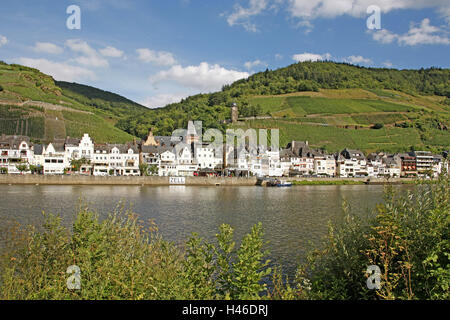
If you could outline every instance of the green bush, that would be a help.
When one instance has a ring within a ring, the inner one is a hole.
[[[24,230],[16,228],[3,233],[9,237],[5,240],[6,246],[0,260],[0,299],[166,299],[258,299],[266,288],[261,279],[271,272],[264,257],[261,225],[255,226],[250,234],[245,236],[240,247],[236,251],[233,239],[233,229],[227,225],[221,226],[217,237],[218,245],[207,243],[195,235],[187,242],[185,251],[162,239],[153,224],[149,229],[144,229],[133,212],[119,209],[101,223],[96,214],[86,208],[81,208],[71,229],[62,225],[61,218],[51,215],[46,215],[43,230],[39,232],[34,228]],[[70,291],[67,287],[67,267],[77,265],[81,271],[81,290]]]
[[[342,223],[337,225],[330,225],[328,237],[323,249],[312,253],[308,264],[302,267],[309,269],[312,286],[308,298],[323,299],[449,299],[450,277],[450,239],[450,197],[449,180],[443,176],[435,183],[419,183],[414,190],[400,196],[390,188],[386,189],[385,202],[377,206],[375,218],[363,220],[347,211]],[[381,270],[381,290],[372,291],[367,289],[365,276],[366,268],[371,265],[378,265]]]
[[[375,130],[382,129],[384,126],[384,124],[380,123],[376,123],[373,127],[373,129],[377,129]]]

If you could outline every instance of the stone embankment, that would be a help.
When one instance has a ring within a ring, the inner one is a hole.
[[[128,185],[161,186],[176,185],[199,186],[254,186],[258,183],[256,178],[220,177],[196,177],[174,178],[154,176],[148,177],[135,177],[131,176],[127,177],[100,177],[76,175],[53,176],[31,175],[0,175],[0,184],[15,185],[115,185],[124,186]],[[283,178],[283,180],[290,181],[300,181],[304,184],[339,184],[339,182],[345,182],[350,181],[362,183],[366,183],[368,178]],[[387,183],[394,184],[411,183],[411,180],[403,179],[371,179],[369,184],[383,184]]]

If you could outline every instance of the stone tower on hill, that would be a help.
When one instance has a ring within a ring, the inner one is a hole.
[[[236,103],[233,103],[231,109],[231,122],[234,123],[238,122],[238,115],[239,117],[238,107]]]

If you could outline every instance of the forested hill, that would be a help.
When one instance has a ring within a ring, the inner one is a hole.
[[[381,68],[367,68],[343,63],[327,62],[303,62],[275,70],[267,70],[225,86],[220,92],[196,95],[138,117],[131,117],[120,120],[116,126],[136,136],[144,137],[152,127],[158,135],[169,135],[174,129],[186,127],[188,120],[202,120],[205,127],[212,127],[224,130],[228,126],[222,123],[230,117],[230,106],[235,102],[239,105],[240,123],[234,126],[260,128],[280,128],[282,144],[292,139],[302,139],[312,141],[313,145],[331,150],[343,147],[356,147],[368,151],[384,150],[389,151],[400,151],[414,147],[421,148],[444,149],[449,147],[450,136],[447,130],[450,126],[450,70],[435,68],[415,70],[401,70]],[[376,126],[380,130],[359,130],[372,128]]]
[[[129,113],[136,114],[148,111],[146,107],[117,94],[106,91],[89,86],[80,84],[60,81],[55,81],[56,86],[62,89],[64,95],[82,104],[103,110],[119,117]]]
[[[367,68],[344,63],[324,62],[303,62],[272,71],[267,70],[253,75],[247,79],[240,80],[229,86],[225,86],[223,91],[232,96],[249,95],[272,95],[283,94],[301,91],[316,91],[320,89],[341,89],[354,88],[395,90],[410,94],[436,95],[450,97],[450,70],[434,68],[415,70],[401,70],[381,68]]]

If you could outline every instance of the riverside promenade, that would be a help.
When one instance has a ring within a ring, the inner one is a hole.
[[[182,179],[176,178],[154,176],[144,177],[129,176],[113,177],[102,177],[75,175],[48,176],[42,175],[0,175],[0,185],[90,185],[147,186],[164,186],[175,185],[198,186],[255,186],[257,183],[257,177],[246,178],[232,177],[186,177]],[[346,184],[346,182],[363,183],[367,182],[367,178],[306,178],[294,177],[292,178],[282,178],[283,180],[292,182],[296,181],[306,185],[329,184]],[[396,184],[411,183],[410,179],[377,179],[371,178],[369,184]]]

